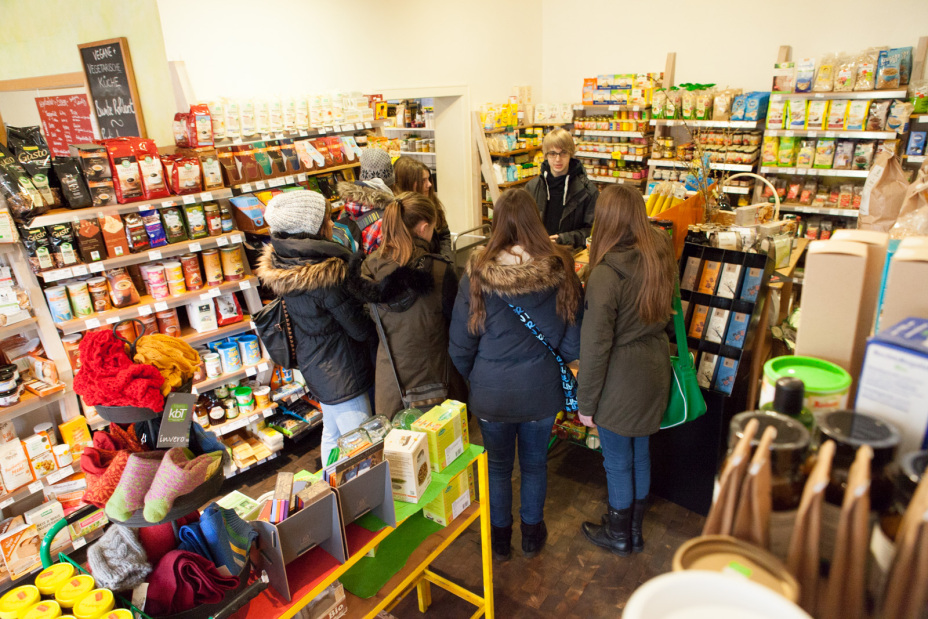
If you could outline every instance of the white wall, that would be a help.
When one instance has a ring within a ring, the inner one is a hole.
[[[928,35],[928,0],[891,0],[884,2],[861,0],[782,0],[778,2],[665,0],[649,3],[622,3],[611,0],[543,0],[542,101],[577,101],[581,98],[583,78],[600,74],[663,71],[667,52],[677,52],[675,83],[713,83],[754,90],[770,90],[772,68],[780,45],[792,45],[794,59],[842,51],[855,52],[874,45],[915,46],[919,36]]]

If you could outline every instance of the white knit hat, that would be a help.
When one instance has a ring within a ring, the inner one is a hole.
[[[284,192],[276,196],[269,201],[265,210],[265,220],[271,229],[272,233],[284,232],[290,234],[300,233],[319,234],[326,214],[326,200],[321,193],[307,190]]]
[[[377,178],[382,179],[387,186],[392,186],[395,182],[395,178],[394,169],[389,155],[385,150],[369,147],[362,151],[360,158],[360,180],[365,181]]]

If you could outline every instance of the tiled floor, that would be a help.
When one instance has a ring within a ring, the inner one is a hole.
[[[574,445],[558,444],[552,452],[549,461],[549,484],[545,518],[549,533],[547,546],[537,557],[527,560],[522,557],[517,524],[513,537],[513,558],[505,564],[494,564],[495,615],[500,618],[580,618],[617,617],[631,593],[641,584],[652,577],[670,570],[673,554],[679,545],[700,533],[704,518],[674,504],[658,499],[646,517],[644,526],[645,552],[621,558],[590,544],[579,529],[584,520],[598,521],[606,508],[605,476],[599,454]],[[479,535],[476,523],[433,563],[433,570],[478,593],[482,591]],[[274,488],[274,470],[318,470],[318,437],[309,437],[306,443],[287,456],[283,468],[280,459],[258,470],[246,472],[236,483],[226,484],[254,497]],[[451,619],[470,617],[475,612],[471,605],[437,587],[433,587],[433,604],[427,616]],[[411,594],[392,611],[397,618],[420,617],[415,596]],[[471,437],[480,443],[478,424],[471,423]],[[516,489],[514,513],[518,523],[518,493]]]

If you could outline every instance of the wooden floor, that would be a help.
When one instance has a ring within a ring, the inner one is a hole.
[[[618,617],[632,591],[649,579],[670,570],[673,553],[685,541],[700,534],[704,518],[672,503],[656,499],[644,522],[645,552],[621,558],[590,544],[579,529],[584,520],[598,521],[606,509],[606,484],[600,454],[578,446],[559,443],[551,453],[545,519],[549,533],[547,546],[537,557],[527,560],[522,557],[518,524],[514,527],[512,559],[504,564],[494,563],[495,605],[497,618],[578,618]],[[319,466],[318,431],[290,454],[226,482],[224,493],[236,488],[253,498],[274,488],[274,471],[318,470]],[[476,523],[433,563],[434,571],[478,593],[482,591],[479,533]],[[433,604],[426,616],[447,619],[472,617],[474,607],[437,587],[432,587]],[[399,619],[420,617],[415,594],[410,594],[392,612]],[[472,420],[471,439],[480,444],[479,428]],[[518,485],[514,490],[514,519],[518,523]],[[519,483],[517,466],[514,483]]]

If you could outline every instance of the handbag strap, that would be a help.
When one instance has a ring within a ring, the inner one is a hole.
[[[673,318],[678,357],[681,361],[685,359],[688,364],[692,366],[692,360],[689,354],[687,343],[683,312],[679,284],[675,282],[675,289],[672,303],[674,314]]]
[[[542,343],[554,357],[560,368],[562,384],[565,394],[565,412],[577,412],[578,406],[576,387],[576,380],[560,353],[548,341],[543,333],[523,308],[508,304],[524,326],[529,329],[536,339]]]
[[[387,337],[383,328],[379,311],[375,303],[368,303],[372,315],[377,329],[380,340],[383,345],[401,397],[403,399],[404,393],[393,358]]]

